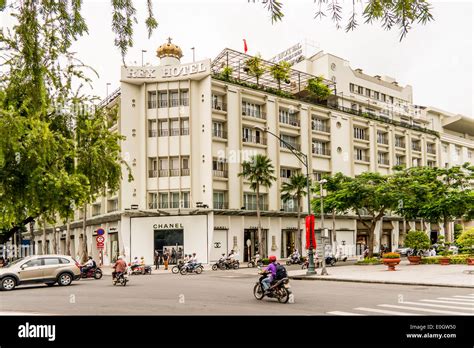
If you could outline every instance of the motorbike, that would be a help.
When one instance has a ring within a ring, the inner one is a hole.
[[[326,256],[325,261],[326,265],[335,266],[336,262],[342,260],[339,258],[338,258],[333,255],[328,255],[330,256]],[[344,262],[347,260],[347,256],[346,256],[342,258],[343,263]]]
[[[128,274],[131,275],[136,275],[143,274],[141,275],[150,274],[150,275],[152,274],[152,270],[151,266],[147,265],[142,265],[134,266],[132,270],[132,268],[130,264]]]
[[[296,264],[301,265],[303,262],[300,257],[296,258],[294,258],[290,256],[287,260],[286,263],[286,265],[291,265]]]
[[[181,275],[185,275],[189,273],[192,273],[201,274],[203,270],[202,264],[200,263],[199,263],[194,266],[189,265],[191,264],[186,264],[180,269],[180,273]]]
[[[281,303],[287,303],[292,295],[291,288],[288,278],[284,278],[273,282],[268,290],[268,294],[264,292],[262,282],[267,276],[268,272],[266,271],[260,271],[259,274],[261,275],[259,279],[256,283],[253,290],[254,295],[257,300],[262,300],[266,296],[270,298],[275,298]]]
[[[307,256],[303,262],[302,261],[301,268],[303,269],[307,269],[309,266],[309,259]],[[318,268],[320,262],[318,258],[316,257],[314,257],[314,260],[315,268]]]
[[[249,263],[247,264],[248,268],[258,267],[262,267],[263,265],[263,263],[261,259],[259,257],[259,259],[256,263],[256,259],[257,258],[253,257],[252,256],[251,261],[247,262]]]
[[[81,278],[88,278],[101,279],[103,275],[101,270],[99,267],[91,268],[86,272],[83,272],[83,267],[81,267]]]
[[[212,270],[215,270],[213,271],[220,269],[220,270],[233,269],[238,269],[240,266],[238,259],[231,262],[227,262],[224,260],[219,260],[219,261],[212,265]]]
[[[173,266],[171,270],[173,274],[177,274],[180,273],[181,270],[185,264],[183,260],[179,260],[177,265]],[[204,266],[202,264],[198,264],[201,269],[201,273],[204,269]]]
[[[128,274],[125,272],[119,272],[119,273],[114,276],[116,277],[113,277],[113,284],[114,286],[118,284],[124,286],[126,286],[126,284],[129,280],[128,279]]]

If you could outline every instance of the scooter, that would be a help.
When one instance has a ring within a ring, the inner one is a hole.
[[[101,269],[99,267],[93,268],[91,268],[85,273],[82,271],[83,267],[81,267],[81,278],[88,278],[101,279],[103,274],[102,273]]]
[[[185,275],[189,273],[192,273],[201,274],[203,270],[202,265],[201,263],[197,263],[194,267],[190,264],[186,264],[180,269],[180,273],[181,275]]]
[[[336,262],[340,260],[341,259],[337,258],[333,255],[328,255],[330,256],[326,256],[325,261],[326,265],[335,266]],[[344,263],[347,259],[347,256],[346,256],[342,258],[342,260]]]
[[[287,303],[292,295],[291,288],[288,277],[278,280],[270,286],[267,293],[264,292],[262,282],[267,276],[268,272],[266,271],[260,271],[259,274],[261,275],[259,279],[255,285],[253,290],[254,296],[257,300],[262,300],[266,296],[270,298],[275,298],[281,303]]]
[[[113,279],[113,284],[114,286],[118,284],[124,286],[126,286],[126,284],[129,280],[128,278],[128,274],[125,272],[121,272],[117,274],[116,274],[114,278]]]

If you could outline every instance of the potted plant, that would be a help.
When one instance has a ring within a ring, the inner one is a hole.
[[[474,265],[474,228],[470,228],[460,234],[456,241],[457,243],[462,249],[463,250],[469,254],[468,258],[466,260],[467,264],[470,265]]]
[[[412,250],[412,254],[407,257],[411,265],[416,265],[420,264],[421,260],[421,256],[425,250],[430,247],[430,240],[428,236],[425,232],[421,231],[410,231],[407,235],[405,239],[404,245]]]
[[[439,264],[442,265],[449,265],[450,263],[450,258],[448,257],[449,253],[449,247],[450,243],[448,243],[444,242],[444,236],[440,236],[438,240],[438,243],[439,241],[441,251],[440,254],[442,256],[439,260]]]
[[[401,260],[400,257],[400,253],[390,252],[382,255],[383,261],[384,264],[388,266],[388,270],[391,271],[395,271],[395,266],[399,264]]]

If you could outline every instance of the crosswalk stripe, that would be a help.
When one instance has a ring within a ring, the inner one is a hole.
[[[455,306],[445,305],[436,304],[422,303],[406,301],[400,302],[402,304],[406,304],[417,305],[435,307],[443,308],[462,309],[460,310],[474,311],[474,307],[470,308],[464,307]]]
[[[454,315],[472,315],[468,313],[457,312],[453,311],[439,310],[423,308],[416,307],[412,307],[393,305],[385,304],[382,304],[377,306],[402,309],[420,311],[435,313],[449,314]]]
[[[467,302],[452,301],[448,300],[437,300],[423,299],[419,301],[423,301],[427,302],[444,303],[453,304],[460,305],[458,304],[470,305],[474,305],[473,303]]]
[[[437,298],[439,299],[448,300],[455,301],[472,302],[474,302],[474,300],[464,299],[457,298],[441,297]]]
[[[331,312],[327,312],[327,314],[337,315],[352,316],[362,316],[362,314],[348,312],[338,311],[333,311]]]
[[[353,309],[358,310],[370,312],[387,314],[394,315],[407,316],[418,315],[420,314],[413,314],[405,312],[400,312],[396,311],[386,310],[371,308],[359,307]]]
[[[452,297],[460,298],[464,298],[474,301],[474,298],[471,296],[456,295]]]

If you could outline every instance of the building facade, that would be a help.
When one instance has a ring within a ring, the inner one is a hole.
[[[215,59],[181,64],[182,50],[170,41],[158,48],[159,66],[121,67],[121,87],[104,102],[109,107],[119,104],[119,122],[111,129],[127,137],[120,143],[124,159],[129,163],[134,179],[130,183],[124,170],[120,191],[97,200],[88,211],[87,239],[89,254],[107,265],[123,254],[127,259],[144,256],[151,263],[154,250],[183,248],[185,254],[196,252],[200,262],[208,263],[236,249],[242,262],[255,254],[257,246],[256,196],[245,179],[239,176],[242,161],[255,154],[264,154],[271,159],[278,180],[268,189],[262,189],[261,209],[264,247],[263,254],[285,258],[295,247],[304,251],[304,233],[297,230],[296,202],[283,202],[280,197],[282,185],[296,172],[305,173],[305,169],[284,143],[262,131],[265,127],[308,156],[313,179],[320,180],[323,175],[341,172],[346,175],[354,176],[366,171],[375,171],[385,174],[391,173],[394,165],[442,167],[471,162],[474,151],[474,119],[429,107],[414,107],[411,86],[399,86],[393,78],[366,75],[359,69],[353,70],[346,60],[321,52],[293,66],[290,79],[281,83],[282,94],[277,92],[276,84],[266,72],[258,84],[247,74],[243,63],[249,56],[227,49]],[[334,225],[328,215],[324,227],[329,229],[329,243],[333,249],[340,248],[349,256],[360,255],[367,240],[367,229],[353,216],[337,216]],[[404,235],[412,228],[422,229],[432,233],[432,238],[444,233],[441,226],[431,226],[421,221],[403,221],[400,217],[388,216],[376,226],[375,250],[385,244],[392,250],[403,244]],[[323,76],[335,92],[327,106],[310,103],[299,97],[306,81],[315,75]],[[71,255],[81,254],[82,226],[82,212],[78,211],[72,226]],[[95,236],[99,228],[106,230],[104,250],[96,248]],[[232,66],[232,80],[221,77],[224,66]],[[60,231],[60,250],[65,250],[65,231]],[[316,220],[318,247],[320,243],[321,220]],[[41,251],[41,235],[36,238],[37,251]],[[301,211],[308,212],[306,200]]]

